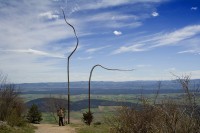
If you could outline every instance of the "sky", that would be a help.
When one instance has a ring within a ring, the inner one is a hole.
[[[136,69],[130,72],[114,71],[105,70],[96,66],[92,76],[92,81],[123,81],[146,80],[170,80],[174,78],[172,74],[179,75],[191,75],[192,79],[200,78],[200,0],[0,0],[0,72],[6,75],[10,82],[17,83],[52,82],[67,82],[67,58],[76,46],[76,40],[72,28],[65,23],[62,12],[63,9],[68,22],[73,25],[76,30],[79,41],[79,45],[77,51],[70,57],[70,81],[88,81],[89,77],[90,71],[94,65],[99,64],[107,68],[120,69]]]

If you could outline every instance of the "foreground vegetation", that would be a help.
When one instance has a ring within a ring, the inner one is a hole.
[[[93,100],[91,112],[93,112],[94,119],[90,126],[83,125],[82,114],[88,111],[87,108],[87,95],[76,95],[72,96],[72,109],[74,109],[71,113],[72,124],[78,133],[139,133],[137,132],[146,133],[187,133],[195,133],[200,132],[200,121],[199,86],[191,85],[190,82],[190,76],[185,76],[181,77],[177,77],[178,81],[181,85],[184,93],[164,94],[159,94],[161,87],[161,82],[158,82],[158,86],[156,94],[120,95],[92,95]],[[0,100],[0,133],[34,133],[34,127],[27,123],[27,110],[24,101],[28,103],[34,99],[34,95],[22,95],[26,99],[22,99],[20,94],[17,90],[14,85],[7,84],[4,78],[1,79]],[[57,119],[56,110],[60,107],[66,107],[66,97],[58,95],[38,95],[36,98],[36,102],[41,103],[43,108],[48,109],[42,113],[43,117],[42,123],[52,123],[57,124]],[[129,104],[121,104],[124,102],[131,103]],[[37,113],[41,117],[41,113]],[[36,121],[38,122],[42,119]]]
[[[35,127],[29,124],[26,124],[28,125],[17,127],[12,127],[8,125],[0,125],[0,133],[34,133]]]
[[[34,131],[34,127],[29,124],[26,119],[26,111],[25,104],[23,100],[20,96],[20,92],[18,90],[15,86],[16,85],[10,84],[7,81],[7,80],[6,76],[2,75],[2,73],[0,73],[0,133],[33,133]]]
[[[157,102],[157,97],[159,94],[159,87],[156,96],[155,94],[155,99],[153,104],[149,103],[147,98],[143,97],[141,97],[142,106],[139,109],[134,107],[121,107],[116,114],[109,118],[107,118],[107,122],[111,127],[111,133],[167,133],[196,133],[200,132],[200,108],[196,101],[196,98],[199,94],[199,87],[195,88],[193,88],[197,91],[192,93],[189,91],[191,90],[190,85],[190,78],[189,76],[186,76],[182,77],[178,77],[178,81],[182,86],[182,88],[184,91],[183,99],[181,100],[170,99],[170,98]]]
[[[105,124],[101,124],[103,125],[96,125],[86,126],[82,126],[76,129],[77,133],[109,133],[109,126]]]

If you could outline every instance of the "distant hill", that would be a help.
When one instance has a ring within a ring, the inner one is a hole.
[[[94,81],[92,82],[91,83],[91,93],[94,94],[127,94],[131,93],[132,94],[141,93],[141,91],[144,93],[155,93],[155,92],[158,88],[158,81],[132,81],[120,82],[100,81]],[[19,87],[23,94],[24,93],[44,93],[42,94],[49,93],[54,94],[67,93],[67,83],[63,82],[55,83],[51,82],[53,83],[28,83],[18,84],[15,86]],[[182,91],[181,89],[181,85],[177,82],[173,80],[171,81],[161,81],[161,93],[176,93]],[[80,81],[82,82],[71,82],[70,85],[71,90],[71,94],[87,94],[88,92],[88,82],[84,81]],[[191,80],[191,85],[197,84],[200,85],[200,79],[194,79],[196,80]]]
[[[55,99],[49,98],[39,98],[34,100],[33,100],[26,103],[26,104],[29,108],[32,104],[36,104],[39,107],[40,111],[44,112],[48,112],[50,108],[54,106],[53,103],[55,103],[57,104],[57,108],[62,107],[67,107],[67,102],[68,104],[67,100],[62,99],[58,99],[54,98]],[[98,106],[132,106],[136,107],[140,105],[128,102],[119,102],[104,100],[91,99],[91,108],[98,108]],[[89,108],[88,107],[88,100],[82,100],[75,102],[71,102],[71,110],[76,111],[83,109]]]

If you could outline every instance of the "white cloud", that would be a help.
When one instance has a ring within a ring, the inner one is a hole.
[[[178,54],[190,53],[191,54],[200,54],[200,50],[194,49],[196,50],[187,50],[178,52]]]
[[[152,15],[154,17],[160,16],[159,15],[159,13],[157,12],[152,12],[151,16]]]
[[[94,14],[90,15],[87,17],[82,18],[82,22],[91,22],[94,28],[98,27],[99,28],[120,28],[125,27],[136,28],[141,26],[142,25],[142,21],[140,21],[151,17],[151,15],[147,13],[144,12],[142,8],[139,9],[135,9],[133,13],[131,15],[126,13],[122,11],[103,12],[99,13],[98,12]],[[167,0],[133,0],[135,1],[129,0],[118,0],[114,2],[109,0],[102,0],[94,1],[90,0],[87,2],[79,3],[80,5],[80,10],[87,9],[94,9],[92,10],[103,8],[111,7],[116,6],[120,6],[126,4],[140,4],[146,8],[146,5],[152,5],[148,7],[148,10],[153,10],[152,7],[153,7],[152,4],[157,3],[165,2]],[[141,4],[144,3],[146,4],[144,5]],[[156,16],[158,14],[157,12]],[[92,22],[95,21],[95,23]],[[155,11],[154,14],[156,13]]]
[[[2,42],[2,45],[0,45],[5,47],[3,48],[24,48],[37,47],[44,46],[54,41],[66,38],[70,38],[73,37],[73,33],[68,30],[67,30],[64,28],[62,28],[66,25],[64,23],[60,24],[59,25],[59,21],[49,24],[37,23],[37,22],[32,24],[31,26],[28,26],[20,27],[20,25],[23,25],[17,22],[15,24],[11,22],[12,23],[7,22],[7,24],[3,24],[0,22],[2,26],[5,26],[5,27],[2,27],[0,29],[4,30],[4,29],[6,26],[6,30],[7,31],[1,34],[0,33],[0,38]],[[19,24],[19,27],[15,27],[14,25],[18,25]],[[9,36],[9,40],[7,37],[5,36]]]
[[[141,40],[135,42],[131,42],[135,44],[133,45],[123,46],[116,50],[112,52],[112,54],[116,54],[128,52],[133,52],[146,51],[154,48],[163,46],[176,45],[183,41],[184,39],[184,41],[193,37],[200,34],[200,25],[190,25],[192,26],[187,26],[181,29],[179,29],[175,31],[167,33],[163,33],[155,34],[146,38],[145,37],[141,37]]]
[[[152,3],[157,3],[167,1],[165,0],[115,0],[115,2],[114,2],[111,0],[100,0],[96,2],[91,1],[86,4],[82,5],[82,9],[97,9],[110,7],[122,5],[126,4],[130,4],[143,3],[149,3],[147,2]]]
[[[179,54],[188,53],[193,53],[197,51],[191,50],[184,50],[186,51],[182,51],[178,52]]]
[[[22,53],[26,53],[30,54],[43,56],[57,58],[67,58],[62,55],[57,54],[53,54],[42,51],[31,49],[18,49],[16,50],[0,50],[0,52],[9,52]]]
[[[146,51],[146,49],[142,49],[144,48],[140,47],[144,44],[135,44],[137,45],[127,46],[123,46],[116,50],[112,52],[112,54],[116,54],[128,52],[137,52]]]
[[[90,56],[88,57],[79,57],[76,59],[81,60],[89,60],[93,58],[94,57]]]
[[[104,13],[100,13],[93,15],[92,15],[86,18],[88,19],[85,20],[90,21],[102,21],[113,20],[117,21],[115,20],[126,20],[131,19],[135,20],[139,19],[139,17],[135,15],[128,15],[120,13],[114,12],[106,12]]]
[[[122,35],[122,32],[120,31],[116,31],[116,30],[112,33],[115,34],[117,36]]]
[[[199,8],[197,7],[191,7],[191,10],[197,10]]]
[[[81,18],[82,22],[89,25],[91,23],[93,26],[93,28],[113,28],[130,27],[135,28],[140,26],[142,25],[142,21],[141,23],[140,20],[148,18],[142,15],[138,16],[134,15],[129,15],[117,12],[113,12],[113,11],[111,12],[107,12],[99,13],[91,15],[89,15],[83,18]]]
[[[33,56],[32,54],[28,54],[24,52],[19,53],[21,54],[17,54],[14,52],[7,53],[4,57],[4,53],[0,52],[1,58],[0,57],[0,62],[2,62],[0,65],[0,70],[7,74],[10,80],[15,83],[30,82],[34,82],[55,81],[59,82],[60,81],[65,81],[66,77],[66,61],[62,59],[61,60],[56,58],[50,58],[47,60],[39,60],[37,56]],[[63,66],[59,66],[56,64],[61,63],[63,64]],[[38,56],[41,57],[43,56]]]
[[[40,12],[39,16],[42,17],[50,19],[58,19],[59,17],[59,15],[56,15],[54,14],[50,11],[47,12],[41,13]]]
[[[28,1],[24,0],[18,1],[10,1],[0,2],[0,26],[0,41],[1,39],[0,48],[0,63],[0,70],[4,72],[8,75],[12,82],[29,82],[60,81],[66,81],[66,64],[67,50],[69,50],[69,47],[75,45],[74,40],[75,42],[73,31],[70,27],[66,25],[63,18],[58,16],[60,14],[55,10],[60,10],[53,1],[49,0],[48,1],[44,0],[32,0]],[[77,27],[78,23],[77,20],[67,18],[68,21]],[[55,21],[50,21],[53,19]],[[76,33],[79,35],[79,32]],[[81,30],[78,31],[82,32]]]
[[[87,49],[86,52],[91,54],[92,53],[102,50],[111,46],[109,44],[108,46],[100,47]]]
[[[56,5],[63,4],[61,0],[58,1],[54,0],[53,4],[51,0],[46,1],[36,0],[26,1],[28,0],[21,0],[19,1],[4,1],[7,2],[13,2],[10,4],[6,4],[4,8],[1,4],[5,2],[0,2],[0,26],[0,41],[1,39],[0,47],[2,49],[0,52],[1,59],[0,70],[5,71],[14,81],[23,82],[65,81],[66,79],[66,60],[58,60],[57,58],[67,57],[69,52],[73,50],[76,42],[72,29],[66,25],[59,10],[61,8]],[[87,2],[83,1],[76,1],[70,0],[67,4],[71,2],[84,3],[83,6],[74,4],[70,7],[72,12],[77,12],[77,14],[69,17],[69,12],[66,11],[66,15],[69,22],[75,26],[79,37],[85,35],[87,29],[93,35],[99,35],[100,29],[105,30],[104,32],[113,31],[121,27],[132,28],[142,26],[142,20],[152,17],[149,14],[145,16],[147,9],[144,12],[141,7],[142,15],[140,16],[135,15],[135,13],[127,15],[126,12],[121,11],[109,12],[105,12],[96,14],[96,12],[88,11],[85,13],[78,14],[78,11],[85,9],[97,9],[104,8],[126,4],[130,4],[144,2],[148,2],[152,4],[151,2],[163,2],[163,0],[118,0],[114,2],[110,0],[97,0],[100,4],[96,4],[96,0],[89,0]],[[159,40],[159,36],[154,36],[154,38],[149,38],[131,43],[122,47],[114,52],[118,53],[132,51],[132,52],[149,50],[149,47]],[[98,52],[102,50],[107,50],[103,45],[94,44],[85,52],[90,53]],[[79,77],[80,74],[77,68],[75,72],[72,71],[72,80],[84,80],[86,76]],[[89,56],[80,55],[81,52],[77,52],[74,59],[83,60],[93,59],[93,57]],[[71,68],[73,69],[77,65],[74,61]],[[80,42],[81,46],[85,38],[81,38]],[[92,36],[87,43],[91,45]],[[112,38],[106,43],[111,43]],[[147,46],[148,42],[150,42],[150,46]],[[47,57],[57,57],[55,58],[45,58]],[[153,10],[149,8],[148,12]],[[95,26],[99,26],[97,30]],[[84,75],[88,75],[87,71]],[[126,75],[124,79],[128,79]],[[120,80],[121,76],[117,79]],[[63,8],[67,10],[69,8]],[[132,44],[138,44],[133,46]],[[60,3],[58,4],[54,1]],[[110,28],[109,30],[105,28]],[[102,77],[106,77],[102,75]]]
[[[142,22],[135,21],[137,22],[109,22],[105,23],[104,27],[105,26],[107,28],[121,28],[125,27],[136,28],[141,26],[142,24]]]
[[[137,68],[141,68],[152,67],[152,65],[148,64],[139,64],[141,65],[136,65]]]
[[[81,8],[84,9],[95,9],[104,8],[112,6],[115,6],[128,3],[131,2],[129,0],[123,1],[125,0],[115,0],[115,2],[108,0],[102,0],[100,1],[96,2],[98,3],[92,3],[86,4]]]
[[[157,41],[156,42],[157,44],[152,47],[157,47],[162,46],[175,44],[186,39],[188,39],[195,36],[196,35],[200,33],[200,25],[193,25],[191,26],[187,26],[183,28],[170,33],[167,33],[161,36],[157,37]]]

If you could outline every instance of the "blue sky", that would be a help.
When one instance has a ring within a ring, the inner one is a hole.
[[[67,81],[67,57],[76,45],[76,41],[72,29],[64,21],[61,8],[65,11],[67,19],[75,28],[80,41],[78,49],[71,58],[70,65],[70,81],[88,81],[90,69],[96,64],[100,64],[106,67],[112,68],[127,69],[135,68],[135,71],[129,72],[125,72],[107,71],[100,68],[96,68],[93,74],[92,80],[101,81],[121,81],[144,80],[167,80],[174,79],[171,73],[179,75],[190,74],[192,78],[200,78],[200,2],[196,0],[102,0],[10,0],[0,0],[0,71],[8,75],[9,80],[14,83],[35,82],[60,82]]]

